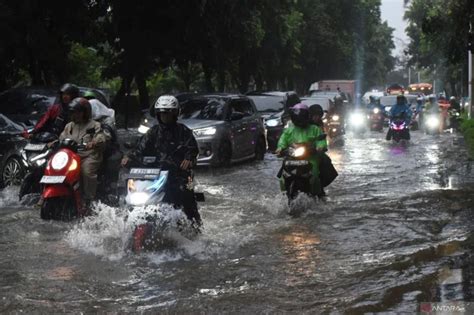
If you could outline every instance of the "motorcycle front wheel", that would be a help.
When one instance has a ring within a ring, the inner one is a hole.
[[[41,211],[40,213],[41,219],[46,220],[56,220],[69,221],[77,216],[77,212],[72,198],[68,197],[56,197],[50,198],[45,199],[41,207]]]

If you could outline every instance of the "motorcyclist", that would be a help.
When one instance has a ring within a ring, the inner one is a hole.
[[[69,109],[71,120],[66,126],[64,130],[60,135],[59,140],[71,139],[80,144],[85,144],[85,150],[78,150],[78,154],[81,158],[81,175],[83,198],[84,202],[82,211],[84,211],[95,197],[97,188],[97,174],[102,163],[103,157],[103,150],[108,136],[102,131],[101,124],[91,119],[91,107],[89,102],[84,98],[78,98],[72,100],[69,105]]]
[[[367,110],[368,108],[369,112],[373,111],[374,108],[379,108],[380,111],[383,112],[383,107],[380,103],[379,99],[373,96],[369,96],[369,104],[367,106]]]
[[[179,168],[170,177],[170,184],[171,188],[169,193],[170,203],[175,204],[181,204],[188,219],[195,222],[200,226],[201,220],[192,186],[192,169],[196,162],[197,156],[199,152],[196,140],[191,130],[184,125],[177,122],[179,111],[179,103],[175,96],[167,95],[163,95],[155,103],[154,108],[158,124],[152,127],[140,140],[136,148],[129,155],[134,158],[139,159],[145,156],[156,156],[158,160],[163,161],[170,158]],[[122,166],[127,166],[129,162],[129,156],[125,156],[122,160]]]
[[[279,140],[277,147],[276,154],[281,156],[281,152],[289,147],[293,144],[300,144],[305,143],[309,144],[314,151],[309,160],[312,165],[311,194],[320,197],[324,195],[320,182],[319,175],[319,160],[322,153],[327,150],[327,144],[326,140],[317,140],[318,137],[323,134],[322,129],[316,125],[311,123],[310,113],[308,107],[302,103],[294,105],[290,110],[290,118],[293,124],[287,128],[285,128]],[[285,186],[282,177],[281,180],[282,191]]]
[[[310,124],[313,124],[317,126],[322,130],[324,131],[324,123],[322,117],[323,119],[324,113],[323,108],[318,104],[314,104],[316,105],[311,105],[309,108],[310,117],[311,119]]]
[[[123,156],[123,152],[121,151],[115,126],[115,111],[108,107],[98,100],[95,91],[88,90],[84,93],[84,97],[88,100],[91,105],[92,115],[92,119],[101,123],[102,130],[107,136],[107,141],[103,153],[103,162],[100,168],[102,174],[106,175],[108,180],[111,180],[113,184],[106,187],[105,191],[113,191],[119,177],[119,173],[116,171],[120,169],[121,160]]]
[[[416,110],[415,108],[416,113],[418,116],[418,124],[421,125],[423,124],[423,115],[424,103],[424,99],[422,95],[418,96],[416,102]]]
[[[412,112],[410,108],[407,103],[406,97],[403,95],[398,95],[396,99],[396,104],[390,108],[389,117],[391,121],[393,118],[403,116],[406,125],[409,126],[411,120],[412,114]],[[392,131],[390,127],[385,138],[390,141],[392,136]]]
[[[113,109],[109,108],[96,98],[98,97],[95,92],[88,89],[84,94],[84,98],[88,100],[91,105],[92,111],[92,119],[108,125],[115,128],[115,112]]]
[[[72,100],[79,96],[79,91],[78,87],[73,84],[65,83],[59,90],[59,103],[55,104],[48,108],[47,112],[42,116],[33,129],[30,134],[26,131],[22,134],[26,138],[31,138],[35,134],[42,132],[49,132],[53,134],[58,135],[63,131],[65,126],[70,120],[69,114],[68,105]]]
[[[449,101],[450,105],[450,109],[451,108],[459,112],[460,112],[461,109],[460,104],[457,100],[455,96],[451,96]]]

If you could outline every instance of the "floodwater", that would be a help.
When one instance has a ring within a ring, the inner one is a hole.
[[[125,210],[98,204],[95,216],[69,223],[41,221],[38,210],[20,205],[16,199],[17,188],[8,188],[0,193],[0,312],[87,312],[200,313],[309,313],[417,312],[421,301],[473,301],[473,240],[474,176],[459,135],[449,133],[434,137],[414,131],[409,144],[388,144],[381,133],[370,133],[360,136],[347,135],[344,146],[331,148],[330,155],[340,175],[327,190],[328,196],[323,202],[304,197],[298,198],[298,206],[305,211],[298,217],[288,217],[285,197],[279,193],[276,175],[282,161],[268,154],[264,161],[244,163],[225,169],[201,169],[196,172],[197,190],[205,192],[207,201],[199,205],[205,226],[202,235],[192,240],[173,233],[173,243],[157,251],[138,254],[130,252],[131,227]]]

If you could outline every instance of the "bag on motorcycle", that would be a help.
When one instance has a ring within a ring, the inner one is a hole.
[[[338,173],[333,164],[330,158],[327,154],[323,153],[321,156],[320,161],[320,182],[323,188],[324,187],[325,187],[332,183],[338,175]]]

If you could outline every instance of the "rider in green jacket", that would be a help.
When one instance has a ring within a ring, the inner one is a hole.
[[[327,140],[316,140],[323,134],[323,130],[319,127],[313,124],[310,124],[310,115],[308,107],[303,104],[298,104],[290,109],[290,116],[292,124],[284,129],[283,133],[280,138],[277,147],[276,154],[280,154],[282,150],[286,149],[293,144],[306,143],[310,143],[314,146],[315,152],[309,159],[309,161],[312,165],[311,193],[314,195],[322,196],[322,188],[319,179],[319,155],[327,150]],[[284,185],[283,178],[281,178],[280,185],[283,191]]]

